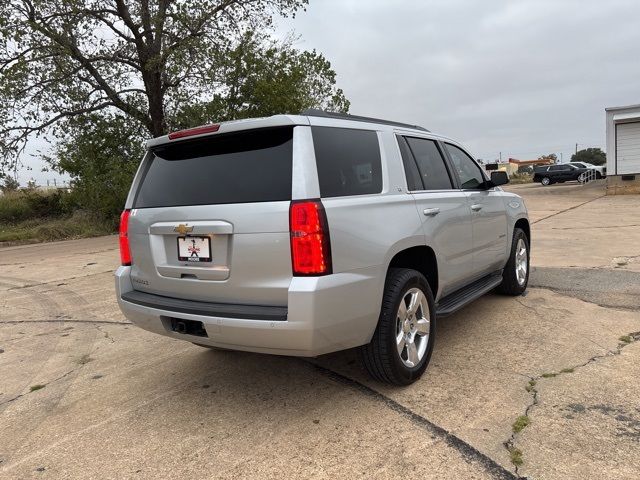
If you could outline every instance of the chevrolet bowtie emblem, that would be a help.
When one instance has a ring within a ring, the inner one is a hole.
[[[174,228],[174,232],[176,232],[182,235],[184,235],[193,231],[194,227],[193,226],[189,226],[185,224],[180,224]]]

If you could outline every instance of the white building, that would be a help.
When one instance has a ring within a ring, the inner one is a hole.
[[[640,193],[640,104],[627,106],[606,108],[606,141],[607,171],[607,194],[628,193]]]

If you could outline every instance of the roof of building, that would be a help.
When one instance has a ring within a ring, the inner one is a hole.
[[[512,163],[520,165],[544,164],[551,164],[554,162],[550,159],[545,159],[525,160],[521,160],[513,158],[509,158],[509,163]]]
[[[640,104],[633,104],[631,105],[623,106],[609,107],[605,108],[605,111],[613,111],[629,109],[640,109]]]

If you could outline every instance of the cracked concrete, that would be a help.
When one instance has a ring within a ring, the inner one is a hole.
[[[523,414],[518,418],[527,418],[527,423],[521,428],[513,431],[510,437],[503,444],[508,452],[520,452],[515,462],[512,456],[516,475],[520,475],[521,471],[523,451],[518,447],[517,440],[526,427],[530,425],[532,412],[540,403],[539,389],[542,382],[564,375],[572,375],[577,371],[597,361],[621,354],[622,349],[640,340],[640,332],[631,332],[619,338],[625,341],[619,341],[615,350],[607,350],[603,353],[591,357],[583,363],[562,368],[558,371],[542,373],[536,376],[532,376],[524,388],[531,396],[531,401],[525,408]],[[628,436],[640,440],[640,420],[628,416],[625,411],[618,408],[606,405],[594,405],[590,410],[598,410],[606,414],[617,413],[616,419],[624,423],[626,427],[618,430],[625,431]],[[582,404],[570,404],[565,408],[575,413],[583,413],[587,410]],[[575,419],[570,414],[564,418]],[[635,409],[640,413],[640,408]]]
[[[115,301],[111,271],[118,263],[117,238],[111,237],[0,249],[0,461],[0,476],[10,478],[183,478],[205,476],[219,478],[345,477],[388,478],[638,478],[640,474],[640,357],[638,295],[640,233],[637,196],[604,197],[597,187],[537,186],[512,187],[524,196],[534,221],[531,289],[519,299],[490,294],[438,324],[433,360],[423,380],[405,389],[373,383],[360,367],[354,350],[326,356],[313,361],[231,352],[215,352],[139,330],[122,318]],[[505,443],[522,452],[522,464],[515,468]],[[525,414],[530,423],[515,434],[514,421]]]

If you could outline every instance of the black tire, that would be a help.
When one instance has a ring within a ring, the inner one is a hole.
[[[503,281],[496,289],[497,292],[507,295],[516,296],[521,295],[526,290],[528,282],[530,270],[530,253],[529,240],[525,232],[519,228],[515,228],[512,241],[510,256],[503,272]],[[516,272],[516,253],[518,242],[521,238],[526,246],[526,275],[523,283],[519,283]]]
[[[418,271],[409,269],[391,268],[387,276],[380,315],[377,327],[370,343],[361,347],[361,355],[365,367],[374,378],[380,381],[400,385],[408,385],[419,379],[424,372],[429,362],[434,347],[436,319],[434,298],[430,287],[425,277]],[[413,368],[405,365],[398,350],[396,342],[397,315],[400,303],[412,288],[418,288],[426,297],[429,313],[429,331],[426,349],[420,361]]]
[[[549,177],[543,177],[541,180],[541,184],[544,186],[548,186],[552,184],[553,183]]]

